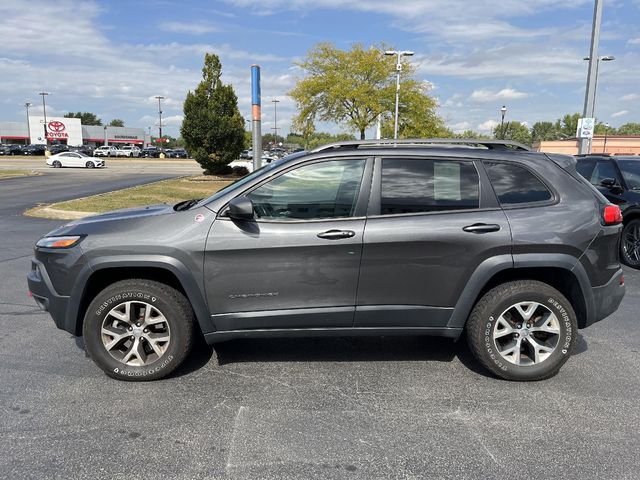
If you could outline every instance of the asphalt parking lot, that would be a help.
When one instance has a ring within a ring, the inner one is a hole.
[[[191,357],[188,364],[167,380],[141,384],[119,382],[106,377],[84,354],[81,340],[55,328],[48,314],[39,311],[27,294],[26,274],[34,240],[62,222],[22,217],[21,212],[37,203],[61,200],[197,171],[196,165],[133,162],[99,170],[47,170],[44,176],[0,181],[0,230],[3,241],[0,257],[0,478],[262,478],[391,478],[640,479],[640,319],[640,272],[626,270],[627,296],[615,315],[581,332],[575,354],[554,379],[536,383],[511,383],[492,378],[476,366],[464,344],[438,338],[334,338],[262,340],[238,340],[218,345],[219,367],[206,347]]]

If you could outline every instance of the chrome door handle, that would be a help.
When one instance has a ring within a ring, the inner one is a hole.
[[[354,237],[356,232],[348,230],[330,230],[325,232],[319,233],[316,235],[320,238],[332,240],[336,240]]]
[[[484,233],[495,232],[500,230],[500,225],[496,224],[492,224],[476,223],[477,224],[470,225],[463,227],[464,232],[477,233]]]

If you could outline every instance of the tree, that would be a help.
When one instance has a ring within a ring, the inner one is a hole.
[[[528,127],[524,124],[518,121],[512,121],[508,122],[505,122],[502,129],[500,124],[495,126],[493,132],[495,137],[500,139],[516,141],[525,145],[531,145],[532,141],[531,133]]]
[[[594,129],[594,134],[599,135],[615,135],[618,133],[615,127],[609,126],[607,127],[605,123],[598,121],[595,126]]]
[[[184,102],[184,118],[181,128],[181,133],[187,148],[202,167],[206,174],[226,173],[230,170],[227,164],[238,158],[244,147],[244,132],[245,122],[238,109],[237,98],[232,86],[223,84],[221,80],[221,63],[217,55],[206,53],[202,73],[203,79],[193,92],[189,91]]]
[[[408,78],[401,86],[398,120],[398,138],[424,138],[445,137],[451,135],[444,125],[444,120],[436,114],[437,102],[431,97],[427,93],[431,86]],[[388,113],[383,116],[381,132],[383,138],[393,138],[394,132],[395,114]]]
[[[541,121],[533,124],[531,131],[532,141],[546,141],[555,140],[560,138],[559,132],[556,126],[553,122],[547,121]]]
[[[304,60],[298,64],[307,74],[289,93],[296,101],[299,111],[294,123],[296,130],[306,136],[311,130],[315,120],[338,122],[359,133],[361,139],[365,139],[365,130],[375,124],[380,114],[387,123],[391,117],[395,103],[395,78],[392,74],[395,70],[395,59],[384,55],[385,46],[381,45],[367,49],[357,43],[348,51],[341,50],[329,43],[320,43],[310,50]],[[402,107],[406,116],[401,125],[407,135],[413,135],[426,130],[433,129],[437,122],[435,118],[435,102],[426,93],[426,85],[414,78],[414,68],[407,62],[403,62],[401,98]]]
[[[617,130],[617,134],[622,135],[640,135],[640,123],[636,123],[632,122],[631,123],[627,123],[620,126]]]
[[[573,114],[567,114],[562,117],[562,119],[558,119],[555,124],[555,127],[558,132],[558,138],[574,138],[576,137],[578,122],[582,115],[579,113],[575,113]]]
[[[124,127],[124,121],[120,119],[116,118],[117,119],[112,119],[109,124],[109,126],[116,127]]]
[[[91,126],[101,126],[102,122],[100,118],[98,118],[96,114],[89,112],[70,112],[64,115],[65,118],[77,118],[81,119],[81,124]]]
[[[466,130],[461,133],[452,133],[446,136],[453,138],[459,138],[463,139],[467,138],[478,139],[488,139],[492,138],[488,135],[484,134],[471,130]]]

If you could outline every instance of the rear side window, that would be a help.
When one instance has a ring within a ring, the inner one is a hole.
[[[576,169],[580,175],[587,179],[590,179],[593,169],[595,165],[595,160],[591,159],[587,159],[585,160],[579,160],[576,165]]]
[[[428,159],[382,159],[381,197],[381,214],[386,215],[467,209],[479,208],[479,178],[475,167],[472,162],[466,161],[432,160]]]
[[[526,169],[517,165],[502,163],[485,162],[485,167],[495,192],[501,205],[506,206],[542,202],[551,200],[553,196],[547,187],[534,175]]]
[[[611,161],[599,161],[595,169],[591,175],[589,179],[592,184],[596,186],[600,186],[603,180],[608,179],[613,179],[619,182],[618,174],[615,167]]]

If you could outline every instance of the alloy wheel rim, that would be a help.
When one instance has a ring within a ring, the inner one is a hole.
[[[549,358],[557,348],[560,338],[560,323],[556,315],[546,306],[537,302],[519,302],[506,309],[498,318],[493,328],[493,339],[500,357],[517,366],[530,366],[540,364]]]
[[[631,225],[625,229],[624,233],[623,244],[623,248],[626,255],[632,262],[640,262],[640,224],[634,224],[636,225]]]
[[[111,357],[124,364],[131,366],[147,366],[157,361],[165,355],[170,343],[170,327],[166,318],[158,308],[145,302],[139,301],[128,301],[120,304],[111,309],[104,318],[101,329],[101,339],[104,347]]]

